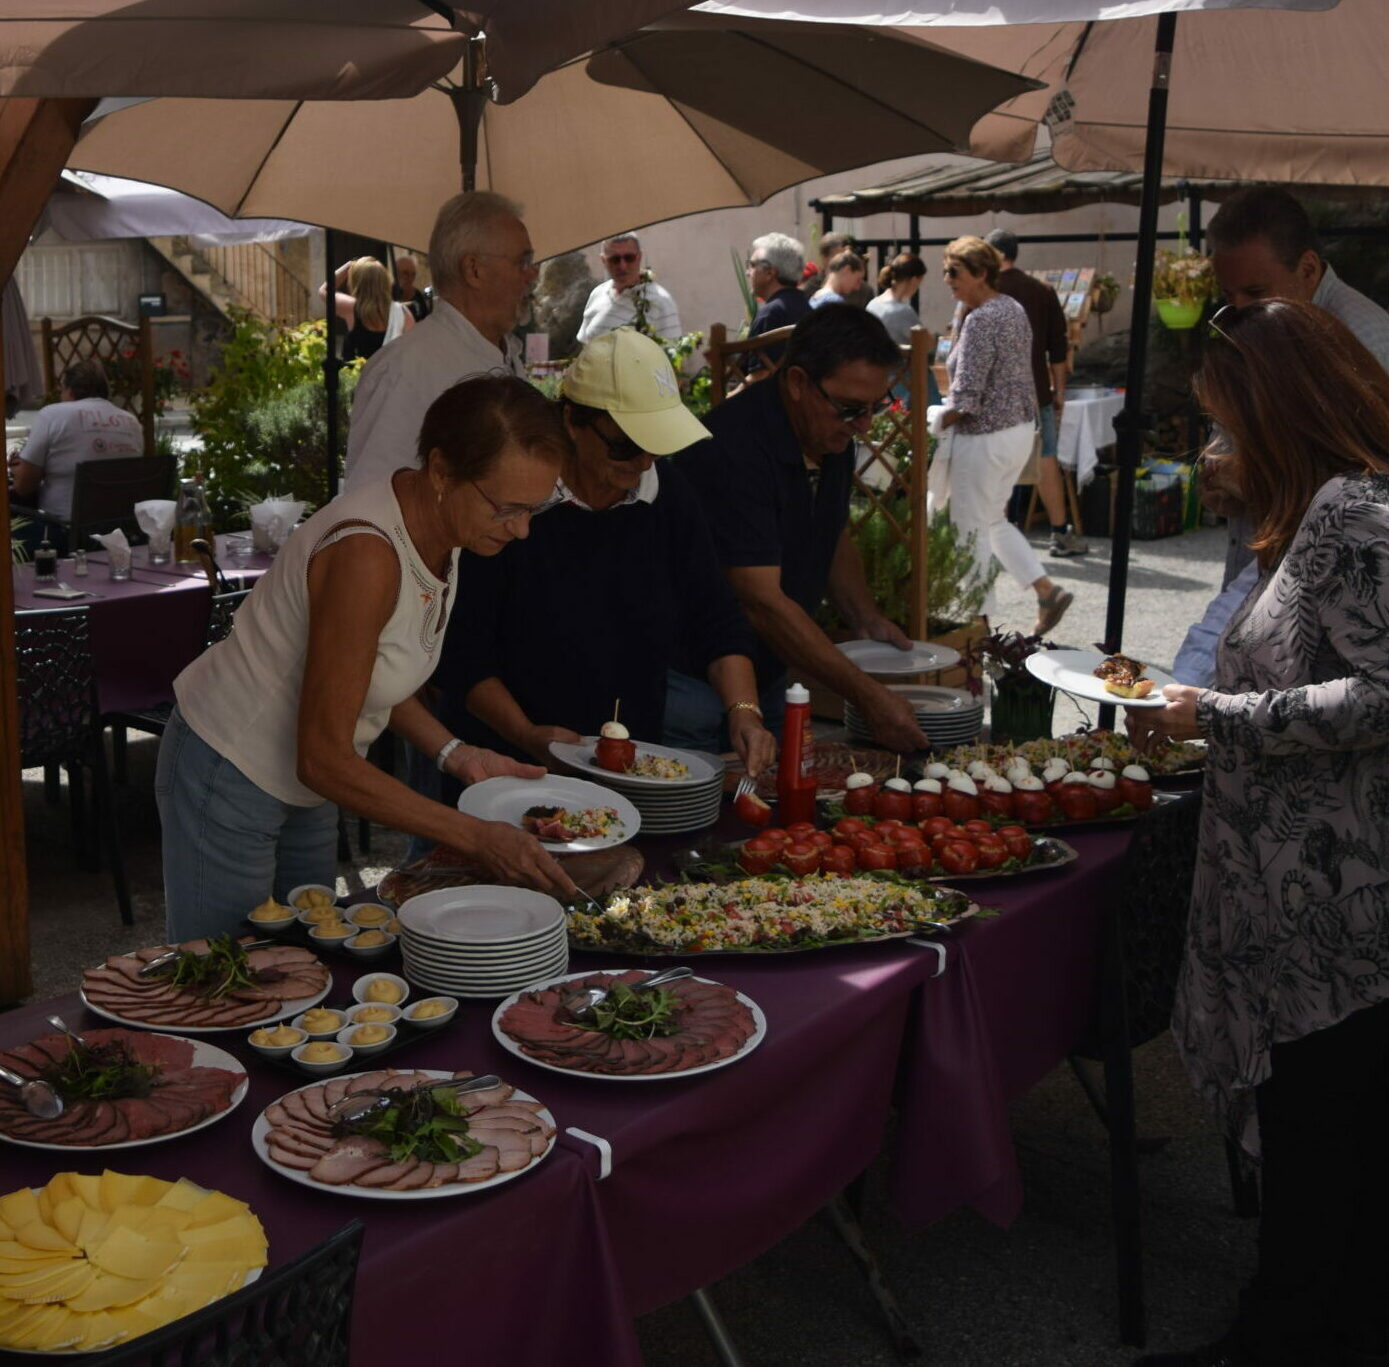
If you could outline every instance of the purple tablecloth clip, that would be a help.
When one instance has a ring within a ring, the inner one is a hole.
[[[610,1143],[606,1139],[576,1127],[566,1127],[565,1133],[592,1146],[599,1152],[599,1167],[597,1180],[601,1181],[610,1175],[612,1168],[612,1151]]]
[[[916,946],[934,951],[937,956],[937,963],[934,971],[931,975],[934,979],[942,976],[946,969],[948,960],[948,952],[946,946],[935,940],[916,937],[910,937],[907,942]]]

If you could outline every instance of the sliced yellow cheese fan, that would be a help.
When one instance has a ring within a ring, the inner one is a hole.
[[[36,1351],[93,1350],[136,1337],[197,1310],[244,1285],[249,1273],[265,1265],[267,1244],[260,1222],[244,1202],[183,1180],[173,1182],[107,1171],[99,1175],[59,1173],[37,1192],[25,1188],[0,1197],[0,1348]]]

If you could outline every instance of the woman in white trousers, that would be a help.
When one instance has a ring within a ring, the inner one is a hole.
[[[1073,594],[1049,580],[1034,549],[1006,516],[1007,503],[1032,451],[1036,428],[1035,390],[1031,369],[1031,326],[1020,303],[995,289],[1002,262],[996,250],[978,237],[963,237],[949,244],[944,253],[944,272],[948,285],[967,312],[949,359],[950,388],[938,420],[942,430],[947,432],[950,517],[962,534],[975,533],[975,556],[983,570],[993,555],[1019,583],[1032,588],[1037,597],[1036,635],[1044,635],[1056,626],[1073,600]]]

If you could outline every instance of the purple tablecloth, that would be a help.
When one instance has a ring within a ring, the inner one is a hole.
[[[630,1319],[719,1278],[787,1235],[867,1166],[880,1147],[897,1077],[901,1119],[893,1162],[893,1199],[904,1217],[921,1224],[968,1204],[1002,1223],[1016,1216],[1022,1193],[1007,1124],[1007,1103],[1063,1058],[1090,1017],[1094,986],[1099,911],[1129,837],[1122,830],[1070,837],[1082,854],[1078,866],[1042,876],[969,885],[980,901],[1005,908],[1005,914],[949,934],[946,973],[935,979],[936,953],[906,942],[785,957],[700,959],[698,971],[744,990],[768,1016],[768,1038],[749,1058],[729,1068],[685,1081],[613,1083],[548,1073],[507,1053],[490,1036],[491,1003],[466,1002],[453,1026],[400,1056],[401,1064],[495,1071],[548,1103],[562,1128],[561,1143],[541,1167],[496,1192],[407,1207],[306,1191],[260,1165],[246,1138],[255,1115],[296,1080],[251,1056],[252,1090],[240,1112],[206,1132],[149,1149],[110,1155],[123,1170],[190,1176],[249,1200],[267,1225],[274,1262],[290,1258],[358,1214],[367,1224],[353,1351],[354,1364],[387,1361],[445,1338],[456,1315],[484,1311],[466,1336],[470,1359],[540,1367],[571,1357],[575,1345],[618,1367],[638,1363]],[[51,1155],[6,1153],[6,1176],[37,1183],[59,1168]],[[50,1004],[0,1016],[0,1043],[35,1034]],[[600,1136],[611,1146],[612,1172],[600,1180],[598,1151],[566,1127]],[[623,961],[582,953],[573,970]],[[245,1058],[241,1033],[217,1041]],[[337,996],[355,974],[339,968]],[[56,1004],[80,1017],[72,998]]]
[[[111,581],[107,555],[95,551],[89,558],[90,573],[85,579],[73,577],[71,559],[59,560],[57,581],[89,592],[88,597],[66,601],[35,595],[34,565],[22,564],[12,567],[17,612],[89,605],[100,710],[104,713],[144,710],[172,700],[172,680],[204,647],[209,611],[210,590],[200,565],[149,563],[147,546],[136,546],[132,552],[132,579]],[[227,578],[236,587],[250,586],[273,561],[257,555],[249,566],[232,568]]]

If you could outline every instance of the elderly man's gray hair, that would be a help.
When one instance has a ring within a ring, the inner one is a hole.
[[[797,285],[801,278],[804,266],[804,247],[799,241],[785,234],[773,232],[754,239],[752,243],[752,253],[760,253],[774,270],[780,283],[790,286]]]
[[[495,246],[494,231],[502,221],[521,218],[520,206],[502,195],[488,191],[473,191],[458,194],[446,202],[439,210],[431,236],[428,253],[431,273],[436,289],[442,292],[461,282],[460,262],[463,255],[493,250]]]
[[[635,232],[624,232],[605,238],[601,245],[600,251],[603,256],[608,255],[610,247],[620,243],[630,242],[637,251],[641,251],[640,239]]]

